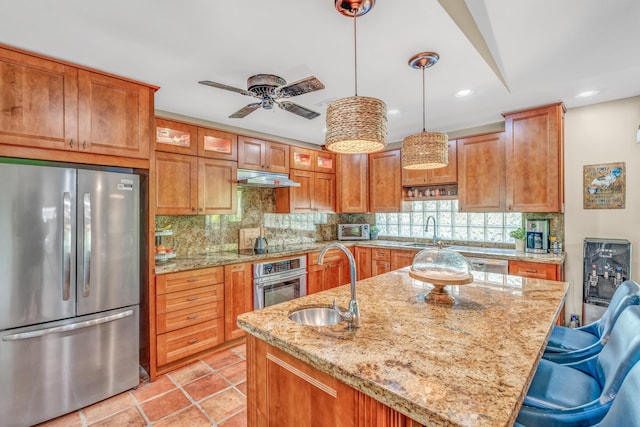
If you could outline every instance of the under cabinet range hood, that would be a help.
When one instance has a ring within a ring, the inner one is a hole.
[[[283,188],[284,187],[300,187],[300,183],[295,182],[289,179],[288,175],[284,174],[267,172],[242,169],[238,169],[238,186],[243,187]]]

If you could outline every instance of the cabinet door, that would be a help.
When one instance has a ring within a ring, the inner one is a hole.
[[[509,261],[509,274],[512,275],[534,278],[549,280],[561,280],[560,275],[560,265],[517,261]]]
[[[411,169],[401,169],[401,178],[403,186],[412,186],[427,185],[428,181],[429,170]]]
[[[316,172],[313,179],[314,183],[312,191],[313,211],[316,212],[335,212],[335,201],[336,197],[335,174],[319,173]]]
[[[291,170],[290,176],[292,180],[301,184],[300,187],[293,187],[285,189],[287,191],[277,193],[287,194],[289,198],[289,213],[304,213],[313,212],[314,204],[313,206],[314,176],[315,178],[314,172],[301,170]]]
[[[80,151],[116,156],[149,159],[150,133],[153,95],[150,88],[100,74],[79,70],[78,75],[79,111],[78,115]]]
[[[428,184],[433,185],[456,184],[458,180],[457,171],[457,140],[450,140],[448,147],[448,165],[445,167],[428,170]]]
[[[160,152],[156,152],[156,214],[161,215],[185,215],[197,213],[198,195],[198,158],[194,156],[190,156]]]
[[[309,264],[308,269],[307,294],[311,294],[319,292],[323,290],[324,276],[325,265],[316,265]]]
[[[315,150],[294,146],[290,146],[290,167],[295,169],[312,171],[314,170]]]
[[[460,211],[481,212],[505,212],[505,167],[504,132],[495,133],[471,137],[458,140],[458,173],[459,205]]]
[[[386,260],[372,260],[372,276],[376,276],[391,271],[391,265],[390,261]]]
[[[411,265],[416,252],[410,251],[397,250],[393,250],[391,253],[391,270],[396,270]]]
[[[555,104],[547,107],[505,115],[507,173],[506,190],[506,207],[508,211],[523,212],[562,212],[563,206],[563,108],[562,104]]]
[[[265,157],[266,169],[271,172],[289,174],[290,167],[289,162],[289,145],[272,142],[267,142]]]
[[[359,280],[366,279],[372,276],[372,252],[371,248],[361,247],[355,247],[355,258],[357,266],[357,279]]]
[[[198,212],[202,214],[237,214],[237,163],[232,161],[204,158],[199,158],[198,161]]]
[[[266,147],[266,141],[254,138],[239,136],[238,139],[238,168],[254,170],[264,170],[265,168],[266,155],[265,151]]]
[[[238,144],[238,137],[234,134],[213,129],[205,128],[198,128],[198,155],[202,157],[218,158],[219,159],[234,161],[238,160],[237,148]]]
[[[336,170],[336,154],[325,151],[316,151],[315,156],[314,170],[317,172],[326,173],[330,173],[335,174]]]
[[[369,211],[368,158],[368,154],[340,154],[337,159],[337,171],[336,178],[337,182],[336,211],[342,213],[365,213]]]
[[[224,284],[225,290],[225,340],[227,341],[244,336],[245,334],[237,325],[237,317],[241,314],[253,310],[253,286],[252,267],[251,263],[229,265],[225,266],[225,280]]]
[[[155,118],[155,125],[156,132],[155,141],[155,149],[159,151],[172,152],[180,154],[193,155],[197,155],[197,143],[198,129],[196,126],[185,123],[159,118]]]
[[[0,141],[5,144],[46,148],[76,150],[78,146],[77,119],[78,112],[77,95],[77,70],[71,67],[0,48],[0,122]]]
[[[369,158],[370,178],[370,208],[371,212],[399,212],[401,203],[401,162],[400,149],[370,154]]]
[[[322,286],[323,290],[330,289],[340,286],[346,283],[345,278],[344,269],[345,263],[341,258],[340,260],[327,262],[324,263],[325,269],[323,276],[323,282]]]

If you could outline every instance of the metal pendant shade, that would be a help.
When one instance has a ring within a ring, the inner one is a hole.
[[[375,98],[357,96],[357,54],[356,21],[357,17],[363,15],[369,11],[374,4],[374,0],[355,1],[343,0],[335,0],[335,7],[343,15],[353,17],[354,21],[354,52],[355,74],[355,96],[336,100],[327,107],[326,116],[326,132],[325,143],[328,150],[339,153],[351,154],[376,152],[385,148],[387,144],[386,138],[387,130],[386,106],[384,102]]]
[[[427,132],[425,129],[425,89],[424,72],[426,68],[433,66],[437,62],[439,58],[438,54],[431,52],[425,52],[413,56],[409,61],[409,65],[413,68],[418,68],[422,69],[423,75],[423,131],[417,134],[411,135],[405,138],[403,142],[402,153],[402,168],[407,169],[434,169],[444,167],[448,165],[448,134],[439,132]]]

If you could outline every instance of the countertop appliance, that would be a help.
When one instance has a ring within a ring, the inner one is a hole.
[[[304,296],[306,295],[307,287],[306,254],[298,257],[253,264],[254,282],[254,308],[259,309]]]
[[[525,250],[528,252],[537,253],[548,253],[549,249],[549,235],[550,227],[548,219],[526,219],[526,246]]]
[[[370,240],[370,228],[369,224],[338,224],[337,229],[338,240]]]
[[[22,426],[33,425],[94,403],[139,385],[140,217],[139,176],[128,173],[83,169],[46,162],[28,162],[11,159],[0,159],[0,181],[3,187],[0,203],[0,234],[4,243],[0,246],[0,403],[0,423],[4,426]]]

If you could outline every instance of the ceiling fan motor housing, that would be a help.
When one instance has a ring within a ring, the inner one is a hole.
[[[286,80],[278,76],[269,74],[258,74],[252,76],[247,79],[247,83],[248,91],[256,95],[256,96],[264,98],[265,95],[273,96],[275,88],[282,86],[286,84]]]

